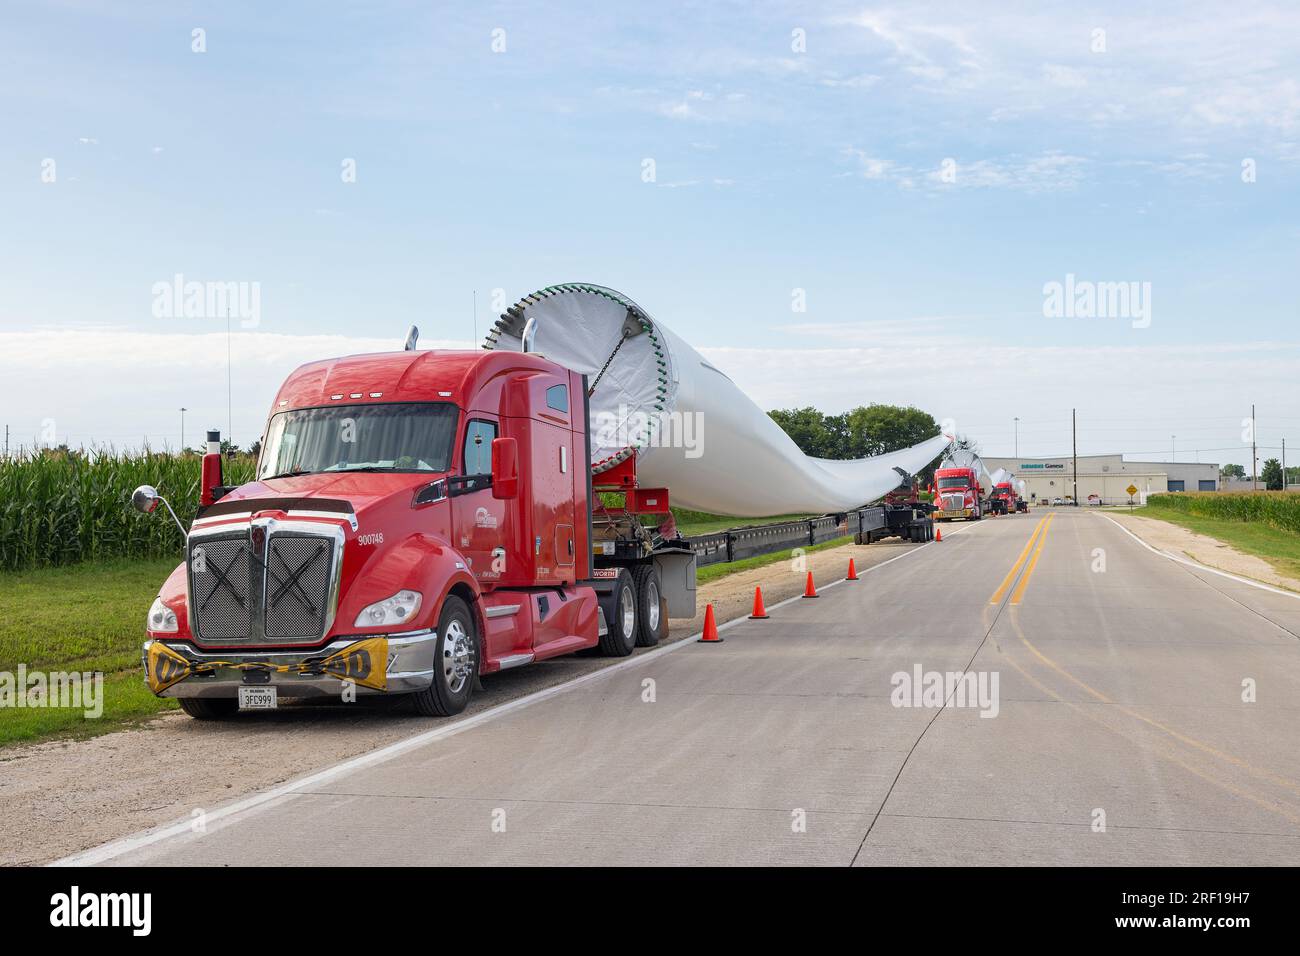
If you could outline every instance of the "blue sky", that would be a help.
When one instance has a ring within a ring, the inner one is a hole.
[[[234,438],[255,438],[279,378],[298,361],[399,343],[408,323],[419,324],[426,342],[471,342],[475,289],[482,333],[495,289],[509,301],[541,285],[580,279],[620,288],[724,368],[764,407],[813,404],[832,412],[873,401],[912,403],[954,422],[992,454],[1011,454],[1016,415],[1024,455],[1067,451],[1070,407],[1080,408],[1080,451],[1165,456],[1173,440],[1182,460],[1242,461],[1241,418],[1258,403],[1262,444],[1300,447],[1296,287],[1300,158],[1300,10],[1291,5],[1079,4],[422,4],[89,3],[8,3],[0,47],[0,210],[0,371],[9,383],[0,412],[21,444],[53,428],[59,440],[175,443],[183,404],[191,443],[205,424],[226,426],[225,320],[154,316],[152,286],[173,277],[260,285],[260,322],[233,337]],[[1044,317],[1044,285],[1070,275],[1086,281],[1151,283],[1151,320]],[[203,29],[206,52],[193,52],[193,30]],[[355,160],[355,183],[341,177],[344,161]]]

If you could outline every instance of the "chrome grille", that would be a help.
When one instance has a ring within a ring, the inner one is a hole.
[[[316,535],[276,534],[269,538],[264,605],[265,609],[265,637],[271,641],[299,641],[319,638],[322,634],[330,593],[333,543],[329,539]]]
[[[312,643],[324,637],[333,621],[337,600],[343,538],[341,530],[331,528],[322,534],[303,529],[303,522],[287,522],[257,521],[238,530],[191,534],[189,546],[190,622],[197,641],[209,644],[242,643]],[[283,527],[294,523],[292,531]]]
[[[961,510],[965,508],[964,497],[960,496],[945,496],[942,500],[942,509],[945,511],[952,511]]]
[[[250,548],[248,536],[244,533],[237,536],[206,536],[191,543],[190,552],[191,605],[195,625],[201,638],[210,641],[248,640],[252,634]]]

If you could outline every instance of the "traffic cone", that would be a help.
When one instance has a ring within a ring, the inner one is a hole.
[[[816,591],[814,583],[813,573],[810,570],[807,575],[805,593],[801,596],[804,598],[815,598],[819,597]]]
[[[705,643],[719,643],[724,640],[719,636],[717,626],[715,620],[713,607],[711,603],[706,606],[706,610],[702,634],[701,638],[696,642]]]
[[[856,573],[854,559],[850,556],[848,571],[846,578],[847,581],[856,581],[860,579]]]
[[[942,540],[941,528],[937,523],[935,526],[935,533],[934,538],[935,542],[941,542]]]
[[[761,589],[761,587],[756,587],[755,591],[752,614],[748,616],[751,619],[768,619],[769,617],[765,609]]]

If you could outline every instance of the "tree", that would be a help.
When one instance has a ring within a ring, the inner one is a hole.
[[[769,416],[777,422],[803,453],[812,457],[833,457],[827,453],[828,445],[828,434],[824,414],[812,406],[798,409],[768,411]]]
[[[866,407],[858,407],[847,413],[848,433],[848,445],[843,455],[836,457],[857,458],[878,455],[912,446],[934,436],[940,429],[931,415],[913,407],[873,404]]]
[[[855,408],[843,414],[827,416],[813,407],[784,410],[773,410],[768,413],[786,432],[803,452],[811,457],[844,460],[878,455],[912,446],[933,437],[940,429],[931,415],[913,407],[874,404]]]
[[[1275,458],[1265,460],[1260,477],[1264,482],[1267,490],[1283,490],[1283,474],[1280,461]]]
[[[1243,480],[1246,476],[1246,471],[1243,465],[1237,464],[1227,464],[1221,467],[1221,477],[1225,479],[1238,478]]]

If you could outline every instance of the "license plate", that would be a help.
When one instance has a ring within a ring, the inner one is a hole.
[[[238,705],[241,710],[253,710],[276,709],[278,705],[277,694],[277,688],[273,686],[251,687],[243,686],[238,689]]]

